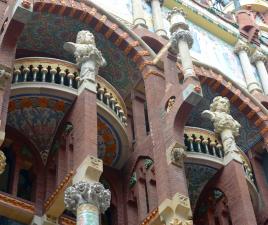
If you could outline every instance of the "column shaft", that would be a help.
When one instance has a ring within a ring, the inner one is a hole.
[[[256,67],[262,83],[263,89],[265,94],[268,95],[268,74],[263,61],[257,61],[256,63]]]
[[[240,60],[241,63],[245,78],[247,85],[248,90],[251,94],[254,90],[261,91],[259,84],[256,79],[253,73],[251,65],[247,52],[244,50],[242,50],[238,52]]]
[[[186,40],[181,39],[180,41],[179,39],[178,46],[180,54],[181,61],[184,71],[184,80],[185,80],[189,77],[194,75],[194,72],[193,65],[192,61],[188,44]]]
[[[146,28],[147,28],[146,23],[146,19],[145,21],[143,9],[142,2],[141,0],[132,0],[133,17],[133,21],[134,25],[140,25]]]
[[[99,211],[97,207],[91,204],[83,204],[79,206],[77,210],[77,225],[99,225]]]
[[[153,19],[154,28],[155,32],[157,35],[166,37],[167,36],[167,32],[164,29],[162,14],[161,9],[161,5],[159,0],[151,0],[152,11]]]

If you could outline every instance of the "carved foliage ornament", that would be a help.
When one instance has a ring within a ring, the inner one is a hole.
[[[172,219],[172,222],[171,220],[170,225],[193,225],[193,224],[192,220],[186,220],[180,219],[174,218],[176,219]]]
[[[216,133],[221,134],[221,132],[227,129],[231,130],[234,136],[238,136],[239,134],[239,130],[241,126],[230,114],[230,103],[227,97],[216,96],[213,100],[212,104],[210,106],[210,110],[207,110],[203,111],[202,116],[211,120],[213,123],[215,130]]]
[[[262,53],[263,52],[257,51],[252,55],[251,60],[252,63],[257,63],[255,62],[261,61],[265,63],[267,60],[267,56],[266,56]]]
[[[2,174],[4,172],[6,164],[6,158],[3,152],[0,150],[0,174]]]
[[[101,213],[104,213],[106,210],[110,205],[111,198],[111,194],[109,190],[104,188],[104,186],[100,183],[98,182],[91,184],[87,182],[81,181],[67,188],[65,192],[64,201],[66,208],[71,211],[76,212],[77,208],[82,204],[91,204],[95,206],[99,209]]]
[[[180,167],[184,166],[183,165],[183,161],[186,156],[186,154],[184,148],[180,147],[175,147],[171,150],[170,155],[171,153],[170,158],[172,163]]]
[[[180,40],[187,42],[189,48],[191,48],[193,44],[193,39],[191,34],[190,31],[186,30],[180,30],[176,31],[172,34],[171,39],[171,44],[172,48],[175,52],[179,52],[178,45]]]
[[[63,45],[65,50],[74,54],[77,64],[80,68],[80,75],[81,81],[85,80],[89,80],[95,82],[95,76],[97,75],[99,67],[101,66],[105,66],[106,62],[101,53],[96,47],[94,35],[89,31],[85,30],[83,30],[77,33],[76,43],[71,42],[67,42]]]

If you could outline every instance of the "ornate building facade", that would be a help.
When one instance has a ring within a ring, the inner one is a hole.
[[[268,75],[267,71],[268,41],[268,4],[265,0],[80,0],[0,0],[0,225],[7,225],[170,225],[268,225]]]

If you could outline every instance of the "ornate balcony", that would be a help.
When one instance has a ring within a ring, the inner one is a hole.
[[[66,61],[52,58],[32,57],[28,57],[26,58],[20,58],[15,61],[13,77],[12,82],[12,90],[31,87],[34,88],[41,87],[45,89],[50,89],[58,91],[65,92],[65,94],[60,94],[65,98],[67,93],[76,96],[77,94],[77,90],[79,86],[80,82],[78,67],[74,64]],[[124,126],[128,125],[126,123],[127,118],[126,115],[126,107],[124,101],[120,95],[112,85],[103,78],[97,75],[97,100],[109,109],[121,122]]]
[[[197,162],[201,160],[206,164],[217,168],[221,168],[224,164],[224,153],[221,141],[215,134],[215,133],[201,128],[193,127],[185,127],[185,131],[184,140],[186,148],[188,161],[189,160]],[[255,186],[255,181],[251,166],[249,161],[247,157],[243,151],[239,148],[245,174],[245,175],[250,182]]]
[[[34,145],[40,152],[44,165],[46,163],[54,136],[60,123],[72,105],[78,95],[78,91],[80,84],[79,70],[75,64],[58,59],[37,57],[20,58],[15,61],[11,89],[11,93],[7,123],[10,127],[14,128],[25,135]],[[96,80],[96,98],[98,118],[98,145],[100,156],[106,165],[120,167],[128,157],[128,140],[126,128],[127,124],[127,112],[125,104],[122,98],[115,88],[103,78],[97,75]]]

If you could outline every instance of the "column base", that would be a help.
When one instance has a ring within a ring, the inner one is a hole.
[[[136,27],[140,26],[146,29],[148,29],[148,26],[146,24],[146,20],[143,18],[136,18],[133,22],[133,23],[135,26]]]

